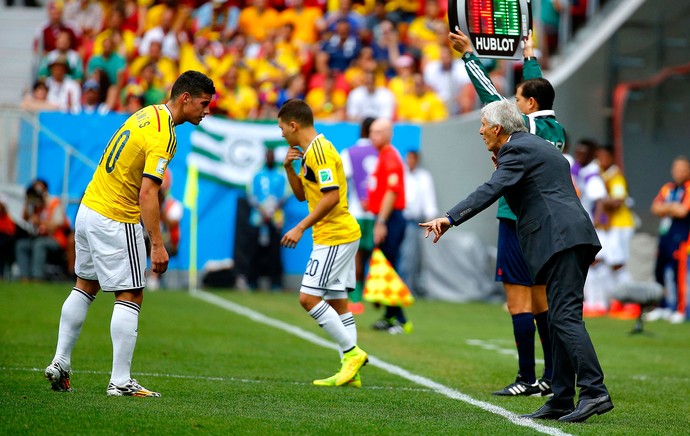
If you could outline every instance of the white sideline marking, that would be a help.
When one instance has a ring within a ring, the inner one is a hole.
[[[450,398],[462,401],[480,408],[486,411],[503,417],[517,425],[527,427],[542,433],[554,436],[561,436],[570,435],[561,430],[541,424],[530,419],[522,418],[518,415],[501,407],[483,401],[477,400],[456,390],[419,375],[414,374],[402,368],[384,361],[369,354],[369,364],[373,366],[427,388]],[[193,290],[190,294],[194,297],[255,321],[285,331],[319,346],[337,350],[337,345],[318,336],[293,325],[280,321],[238,304],[202,290]]]
[[[469,339],[465,341],[468,345],[477,346],[486,350],[495,351],[500,354],[511,355],[518,359],[518,355],[516,350],[514,349],[503,348],[488,341],[483,340],[479,339]],[[535,359],[535,363],[540,364],[544,364],[544,359]]]
[[[137,376],[166,378],[185,379],[212,381],[222,381],[244,383],[271,383],[275,384],[275,381],[247,379],[232,377],[199,376],[191,375],[186,375],[162,373],[149,373],[133,372],[132,374]],[[432,392],[432,389],[416,388],[405,388],[385,386],[379,386],[367,385],[367,389],[382,390],[410,391],[419,392]],[[0,370],[5,371],[37,372],[41,373],[45,372],[45,368],[20,368],[0,367]],[[73,374],[83,374],[108,375],[112,374],[108,371],[82,370],[73,370]],[[289,382],[289,384],[297,385],[312,386],[312,383]]]

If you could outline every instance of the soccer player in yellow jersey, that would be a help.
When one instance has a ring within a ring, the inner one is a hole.
[[[175,155],[177,143],[174,126],[189,122],[197,126],[209,111],[209,105],[215,92],[213,82],[203,74],[196,71],[187,71],[178,77],[173,85],[169,101],[165,104],[148,106],[131,115],[111,138],[106,147],[92,179],[87,188],[76,218],[75,229],[76,259],[75,272],[77,276],[76,284],[62,306],[56,353],[50,365],[45,369],[45,376],[56,391],[70,391],[71,354],[79,335],[89,307],[100,290],[115,293],[115,302],[110,327],[113,346],[113,365],[107,396],[124,396],[159,397],[159,393],[146,389],[130,376],[131,362],[137,338],[139,313],[143,298],[143,289],[145,285],[146,253],[141,218],[151,241],[151,269],[160,275],[166,271],[169,259],[161,237],[158,194],[167,165]]]
[[[321,134],[317,134],[314,126],[312,109],[301,99],[291,99],[284,103],[278,114],[278,125],[290,147],[283,162],[291,188],[299,201],[307,200],[309,214],[282,237],[281,244],[288,248],[294,248],[302,237],[305,230],[312,227],[314,244],[302,281],[300,292],[300,304],[333,339],[339,346],[342,362],[339,372],[329,378],[313,381],[316,386],[361,386],[359,370],[367,361],[367,354],[357,346],[357,334],[354,318],[348,307],[348,293],[355,288],[355,257],[361,235],[358,223],[348,210],[347,195],[347,184],[340,156],[334,146]],[[301,161],[301,167],[298,174],[293,165],[293,161]]]

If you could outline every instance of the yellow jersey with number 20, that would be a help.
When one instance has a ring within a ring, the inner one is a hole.
[[[81,203],[108,218],[122,223],[138,223],[140,219],[139,195],[143,177],[147,177],[160,184],[168,164],[175,154],[177,143],[173,119],[166,105],[152,105],[144,108],[130,116],[111,138],[106,147],[91,181],[86,190]]]
[[[349,213],[347,197],[347,184],[340,156],[332,143],[319,134],[310,144],[304,154],[300,176],[310,212],[314,209],[323,196],[323,192],[335,189],[339,189],[339,203],[321,220],[314,225],[312,230],[314,243],[329,246],[345,244],[358,240],[361,236],[360,228],[355,218]]]

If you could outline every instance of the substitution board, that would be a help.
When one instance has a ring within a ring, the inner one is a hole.
[[[474,49],[478,56],[485,57],[511,59],[518,59],[522,57],[522,42],[527,38],[531,27],[531,9],[530,0],[448,0],[448,10],[449,26],[451,31],[455,31],[456,27],[469,37]]]

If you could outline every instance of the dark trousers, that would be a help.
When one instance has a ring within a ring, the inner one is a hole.
[[[280,231],[271,223],[263,229],[256,227],[251,227],[250,235],[253,237],[253,244],[249,250],[251,260],[247,277],[249,286],[253,289],[257,288],[259,277],[266,277],[270,278],[272,288],[277,289],[282,288],[282,272],[281,247],[280,243],[281,237]],[[262,241],[261,231],[268,231],[268,241]]]
[[[400,255],[401,246],[405,237],[406,221],[401,210],[394,210],[389,217],[387,223],[387,234],[385,239],[378,247],[397,272],[399,271]],[[386,306],[384,317],[388,319],[393,318],[397,319],[400,324],[405,324],[407,321],[401,306]]]
[[[546,292],[549,306],[548,321],[553,353],[553,368],[552,389],[555,395],[548,401],[551,406],[559,408],[571,408],[574,403],[576,381],[580,391],[579,400],[595,398],[608,393],[603,381],[604,376],[592,343],[582,318],[583,304],[583,289],[589,266],[593,262],[596,252],[595,247],[588,245],[579,245],[555,254],[541,270],[538,279],[545,279],[547,284]]]
[[[405,236],[406,222],[401,210],[394,210],[389,217],[387,223],[387,234],[385,239],[379,246],[384,255],[396,271],[397,273],[399,266],[400,252],[401,246]]]

